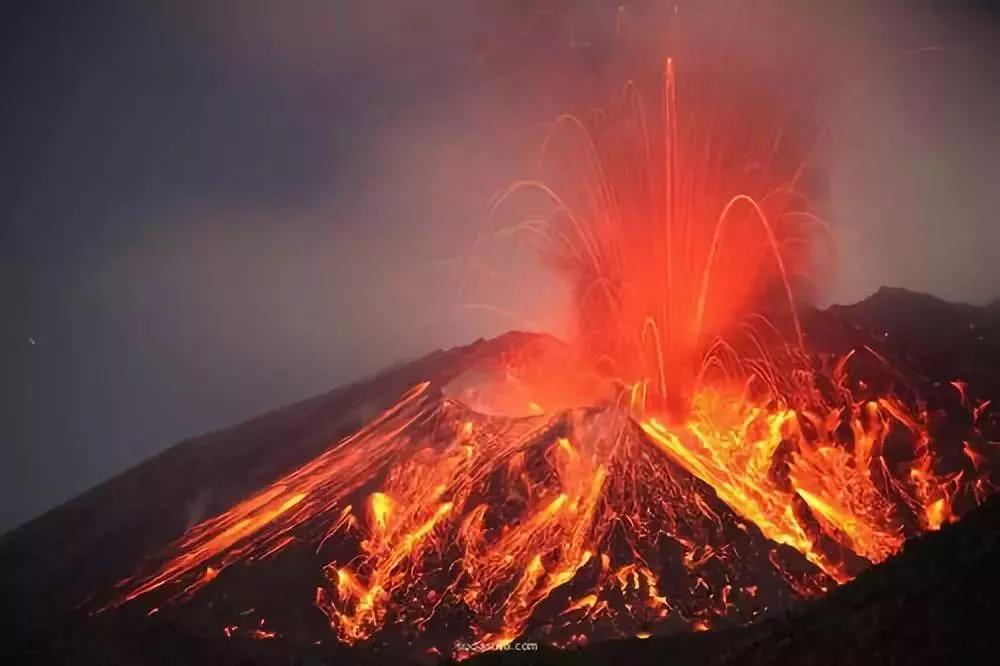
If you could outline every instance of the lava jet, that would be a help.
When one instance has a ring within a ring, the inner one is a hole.
[[[363,660],[466,658],[478,652],[540,645],[566,649],[605,640],[731,629],[790,612],[897,554],[908,539],[939,530],[985,500],[993,489],[995,418],[988,391],[891,348],[850,311],[816,311],[797,296],[810,272],[810,250],[827,229],[800,186],[805,166],[786,159],[780,127],[759,122],[749,134],[735,115],[686,113],[676,63],[665,61],[658,105],[647,105],[632,82],[624,86],[620,105],[590,122],[568,114],[557,119],[543,145],[542,176],[516,183],[496,198],[491,219],[520,194],[542,194],[548,205],[540,223],[529,225],[574,296],[574,336],[564,342],[543,335],[515,334],[430,356],[357,385],[170,451],[63,509],[6,545],[5,561],[37,555],[57,522],[71,533],[86,528],[77,560],[46,553],[35,569],[62,597],[81,591],[70,647],[112,661],[155,660],[152,651],[218,660],[332,654]],[[72,564],[104,548],[107,561],[75,573]],[[205,487],[222,489],[179,522]]]

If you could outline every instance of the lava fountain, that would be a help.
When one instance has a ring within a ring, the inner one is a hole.
[[[576,314],[576,342],[583,357],[621,381],[644,381],[644,397],[659,406],[670,405],[683,415],[706,364],[721,361],[719,345],[733,351],[720,336],[739,322],[748,336],[757,335],[760,325],[776,330],[762,315],[750,316],[755,305],[776,293],[784,300],[792,342],[801,347],[802,334],[795,310],[792,281],[807,273],[811,243],[822,223],[795,187],[803,168],[782,175],[777,167],[783,139],[779,128],[755,127],[750,133],[741,130],[724,111],[707,110],[705,115],[678,114],[676,77],[671,59],[665,64],[662,125],[655,131],[635,84],[624,87],[622,111],[616,115],[598,114],[592,127],[573,115],[560,116],[543,144],[541,172],[561,134],[568,134],[577,154],[564,157],[545,179],[516,183],[499,197],[495,209],[522,190],[539,190],[557,207],[550,221],[539,228],[549,244],[549,256],[572,284]],[[582,193],[569,200],[552,181],[566,181],[566,192]]]
[[[869,346],[835,358],[808,349],[794,293],[808,271],[811,242],[824,228],[797,188],[801,167],[779,174],[780,132],[741,134],[723,113],[680,114],[674,65],[666,62],[660,122],[652,122],[634,84],[625,86],[625,113],[596,115],[592,124],[571,116],[560,117],[543,147],[543,165],[552,159],[561,133],[568,133],[583,156],[561,164],[557,178],[517,182],[496,200],[494,212],[524,190],[541,191],[555,206],[550,216],[527,227],[545,239],[547,255],[572,284],[577,333],[567,346],[553,341],[528,343],[447,385],[420,384],[362,429],[233,507],[197,525],[121,585],[108,609],[148,600],[157,609],[192,604],[222,585],[234,567],[266,568],[293,550],[313,565],[319,583],[304,604],[313,606],[340,642],[384,644],[457,657],[526,637],[562,647],[605,638],[744,624],[818,594],[897,552],[906,538],[953,520],[956,503],[980,501],[992,488],[987,457],[978,447],[978,423],[987,405],[962,396],[969,423],[959,463],[942,472],[943,444],[934,440],[920,398],[883,383],[877,391],[851,373],[860,356],[887,367]],[[268,639],[296,632],[273,617]],[[560,178],[573,182],[574,199],[560,188]],[[231,638],[238,626],[226,621],[219,631]]]

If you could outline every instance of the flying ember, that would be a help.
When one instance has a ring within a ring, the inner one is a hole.
[[[762,120],[751,132],[725,107],[685,109],[673,61],[665,62],[658,105],[646,105],[634,83],[624,86],[621,108],[586,119],[559,117],[544,143],[540,178],[515,183],[495,202],[494,215],[516,196],[540,192],[551,205],[541,223],[529,225],[574,296],[574,335],[565,344],[546,338],[529,339],[503,358],[489,359],[446,383],[423,382],[355,433],[221,514],[199,523],[120,586],[111,607],[148,600],[151,606],[192,604],[239,569],[249,571],[295,552],[316,571],[313,593],[306,599],[341,643],[407,644],[408,649],[465,657],[473,645],[505,645],[524,638],[562,647],[599,639],[741,625],[827,591],[897,552],[907,538],[942,526],[992,492],[990,463],[977,438],[984,407],[959,383],[953,389],[969,418],[958,451],[936,440],[927,407],[873,348],[862,344],[837,355],[812,347],[796,296],[808,284],[814,248],[827,231],[800,188],[805,166],[786,160],[783,130]],[[277,638],[295,630],[270,617],[255,628],[259,638]],[[241,620],[236,616],[218,630],[233,635]]]

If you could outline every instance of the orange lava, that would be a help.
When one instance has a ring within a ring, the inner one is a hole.
[[[421,383],[364,428],[265,489],[188,531],[157,563],[123,583],[118,605],[151,594],[186,600],[238,563],[258,562],[291,547],[313,549],[326,577],[312,600],[343,643],[371,640],[399,624],[433,635],[437,618],[461,610],[466,624],[451,641],[502,646],[534,631],[556,646],[582,643],[595,635],[648,637],[655,625],[699,631],[746,621],[850,579],[860,568],[895,554],[907,538],[951,521],[955,495],[972,491],[979,502],[991,488],[987,458],[966,441],[969,470],[940,474],[926,414],[918,404],[890,394],[854,398],[847,378],[851,355],[817,371],[796,316],[794,285],[807,267],[809,240],[820,224],[796,190],[797,171],[774,180],[766,176],[777,136],[767,132],[750,139],[728,136],[721,116],[713,132],[678,112],[674,66],[667,62],[661,131],[653,131],[633,85],[625,88],[631,117],[592,128],[567,115],[558,122],[583,137],[584,190],[575,203],[541,180],[518,183],[497,204],[525,188],[544,191],[557,206],[546,234],[576,296],[577,335],[571,348],[583,369],[552,363],[524,382],[532,367],[501,380],[487,374],[456,390]],[[429,651],[463,657],[469,650],[431,637]],[[909,455],[890,463],[883,452],[891,439],[907,442]],[[777,293],[782,304],[778,321],[759,314]],[[603,396],[597,405],[577,403],[584,396]],[[969,409],[973,424],[983,415],[978,405]],[[277,635],[258,626],[259,639]]]

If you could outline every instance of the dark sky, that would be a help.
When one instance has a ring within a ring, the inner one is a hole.
[[[559,285],[542,288],[537,263],[510,248],[501,253],[518,277],[497,291],[455,292],[454,261],[480,231],[491,195],[526,172],[547,120],[618,76],[607,64],[615,47],[615,3],[457,1],[379,2],[180,0],[173,2],[5,2],[2,41],[0,292],[3,306],[0,468],[0,532],[25,520],[178,441],[318,393],[395,361],[518,326],[551,326],[558,319]],[[840,75],[822,151],[832,218],[842,246],[825,300],[856,301],[883,283],[920,289],[954,299],[984,302],[1000,295],[1000,227],[994,217],[1000,128],[992,15],[976,2],[943,13],[927,2],[911,13],[894,10],[870,17],[826,15],[833,3],[804,3],[778,27],[747,25],[779,46],[799,30],[828,38],[787,40],[802,61],[815,58]],[[627,4],[626,28],[642,32],[640,43],[662,47],[661,35]],[[897,57],[915,47],[934,45],[944,50]],[[504,314],[470,304],[513,310]]]

